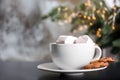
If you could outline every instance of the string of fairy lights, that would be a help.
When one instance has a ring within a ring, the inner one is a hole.
[[[120,18],[120,5],[119,5],[115,2],[120,2],[116,0],[112,0],[114,1],[112,5],[106,4],[107,2],[104,0],[84,0],[87,2],[81,3],[79,5],[75,5],[75,7],[74,8],[70,8],[64,5],[59,6],[52,9],[48,14],[44,15],[41,19],[43,20],[49,18],[53,21],[58,22],[58,25],[62,25],[67,26],[66,24],[71,24],[71,27],[69,28],[71,32],[79,34],[80,33],[86,34],[92,36],[90,35],[94,35],[91,37],[94,37],[95,43],[101,47],[102,48],[110,47],[111,53],[117,54],[120,53],[120,34],[120,22],[119,24]],[[107,6],[113,6],[112,8]]]
[[[81,12],[74,12],[73,10],[69,16],[67,12],[65,13],[64,14],[64,20],[60,20],[59,19],[58,24],[61,25],[68,23],[71,23],[74,18],[77,17],[83,20],[81,22],[86,25],[88,25],[86,26],[82,25],[78,25],[80,26],[72,32],[75,33],[76,31],[77,30],[82,31],[84,27],[85,28],[89,28],[87,26],[92,26],[97,19],[97,18],[95,14],[99,15],[104,21],[105,19],[105,24],[111,24],[111,29],[114,30],[116,29],[115,25],[115,21],[116,15],[120,12],[120,9],[119,12],[117,10],[115,5],[113,8],[114,11],[113,14],[108,17],[104,16],[108,13],[109,13],[109,9],[107,7],[103,7],[102,9],[96,8],[96,7],[92,2],[91,0],[87,0],[86,4],[85,2],[84,4],[89,11],[89,8],[92,12],[88,15],[87,13],[87,16],[85,10],[84,12],[80,11]],[[101,31],[102,33],[102,29],[100,28],[98,28],[97,32],[96,30],[96,35],[97,37],[101,37],[102,36]],[[62,11],[61,7],[59,7],[57,8],[58,12],[61,12]],[[99,4],[101,7],[103,6],[103,2],[100,1]],[[69,8],[65,7],[64,10],[65,11],[69,10]],[[87,21],[88,21],[88,23],[84,22]]]

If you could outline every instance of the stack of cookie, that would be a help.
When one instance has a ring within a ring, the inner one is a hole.
[[[107,58],[102,58],[98,60],[94,61],[87,65],[82,68],[86,69],[92,69],[104,67],[109,65],[110,62],[114,62],[115,60],[111,57],[105,57]]]

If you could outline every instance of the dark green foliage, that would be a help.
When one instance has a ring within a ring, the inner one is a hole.
[[[89,26],[86,33],[84,34],[90,34],[94,35],[96,40],[95,40],[97,44],[101,46],[101,48],[111,47],[111,53],[116,54],[120,54],[120,7],[114,6],[116,9],[112,8],[113,9],[108,9],[104,1],[105,0],[91,0],[93,4],[92,5],[91,7],[87,7],[84,3],[79,5],[76,5],[74,9],[69,9],[69,8],[65,10],[66,6],[59,6],[55,8],[52,10],[51,11],[51,12],[41,18],[44,19],[45,19],[49,17],[52,21],[60,21],[58,20],[65,22],[63,21],[68,19],[63,16],[67,13],[68,16],[71,16],[73,12],[78,14],[76,16],[72,17],[72,21],[69,23],[71,23],[73,27],[71,28],[71,32],[75,31],[73,30],[78,30],[79,26],[84,25],[85,25]],[[96,34],[99,29],[101,29],[101,33],[100,31],[101,36],[97,36]],[[118,14],[115,16],[115,23],[114,21],[113,23],[114,14],[114,13]],[[92,19],[93,14],[96,18],[97,19]],[[112,29],[113,24],[114,23],[115,29]],[[94,12],[93,9],[95,6],[96,10]],[[61,8],[61,11],[58,11],[58,8]],[[101,7],[100,2],[102,2],[103,3]],[[94,25],[90,25],[91,22]],[[102,12],[106,11],[105,12],[105,13]],[[101,15],[104,14],[104,16]],[[90,19],[87,18],[90,17]],[[106,8],[107,10],[104,9]],[[98,11],[100,12],[97,12]]]

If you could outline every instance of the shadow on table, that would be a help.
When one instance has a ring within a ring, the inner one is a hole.
[[[93,72],[85,73],[83,76],[79,75],[68,75],[61,73],[62,74],[58,73],[47,72],[47,73],[46,75],[44,71],[41,73],[44,75],[39,75],[41,76],[37,79],[40,80],[99,80],[104,79],[103,76],[104,75],[106,74],[104,72],[106,71],[102,70],[101,71],[97,72],[99,71],[95,72]],[[101,73],[102,73],[102,74],[101,75]],[[103,75],[103,73],[104,73],[104,74]],[[101,76],[102,76],[102,77],[101,78]]]
[[[51,72],[47,75],[46,75],[39,77],[39,79],[37,80],[120,80],[120,62],[116,62],[118,63],[111,63],[110,66],[107,66],[109,67],[104,70],[93,72],[85,73],[85,75],[81,77],[82,76],[76,75],[78,76],[72,76],[63,74],[55,73],[51,73]]]

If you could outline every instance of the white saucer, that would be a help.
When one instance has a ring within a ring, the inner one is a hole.
[[[41,70],[53,72],[62,73],[68,73],[66,74],[71,73],[69,74],[74,73],[84,73],[89,72],[102,70],[106,68],[108,68],[106,67],[108,66],[99,68],[93,69],[85,69],[71,70],[65,70],[59,69],[56,65],[55,67],[54,63],[50,62],[51,63],[44,63],[37,66],[37,68]]]

